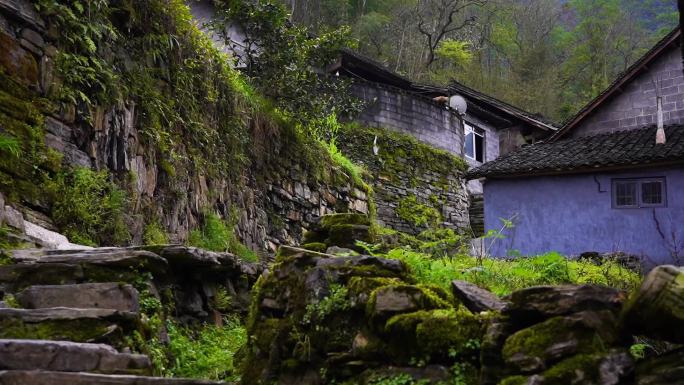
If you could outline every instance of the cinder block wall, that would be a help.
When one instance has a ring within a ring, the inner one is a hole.
[[[357,97],[367,102],[367,108],[355,119],[367,126],[385,128],[408,134],[425,143],[459,156],[463,156],[463,131],[461,121],[456,113],[426,97],[419,96],[398,89],[367,82],[355,82],[352,87],[352,93]]]
[[[572,133],[572,137],[579,137],[625,130],[629,130],[654,124],[658,121],[656,116],[657,109],[656,99],[658,92],[663,98],[664,124],[684,124],[684,75],[682,71],[682,63],[681,52],[678,47],[673,47],[662,56],[645,72],[632,81],[620,94],[604,104],[576,128]]]

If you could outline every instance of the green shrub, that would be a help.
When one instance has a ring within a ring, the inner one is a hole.
[[[225,324],[221,327],[210,325],[205,325],[199,328],[181,326],[172,322],[167,323],[167,328],[170,340],[169,353],[173,359],[166,375],[173,377],[196,378],[225,381],[239,381],[239,374],[234,361],[235,353],[247,342],[247,334],[243,325],[235,319],[226,319]]]
[[[233,231],[233,226],[229,223],[223,220],[217,215],[213,213],[206,213],[204,217],[204,222],[202,227],[191,232],[188,239],[189,245],[217,252],[229,252],[233,253],[247,261],[254,262],[258,261],[258,255],[239,241]]]
[[[54,195],[54,201],[52,209],[52,218],[65,235],[73,242],[92,246],[103,245],[122,245],[130,240],[130,234],[124,221],[124,211],[127,203],[125,193],[110,181],[109,174],[105,171],[96,172],[87,168],[77,168],[72,170],[59,173],[50,184]]]
[[[162,226],[158,221],[155,221],[150,223],[145,227],[143,235],[143,240],[145,244],[150,245],[155,245],[168,244],[169,242],[168,234],[167,234]]]

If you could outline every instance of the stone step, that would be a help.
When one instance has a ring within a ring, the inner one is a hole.
[[[93,265],[129,269],[143,269],[154,273],[158,272],[162,273],[166,271],[168,264],[166,260],[154,253],[144,250],[129,248],[96,248],[98,249],[78,250],[47,250],[43,249],[13,250],[12,257],[16,263],[25,264],[56,264],[79,265]]]
[[[64,341],[27,340],[0,340],[0,370],[43,370],[65,372],[91,372],[115,374],[151,374],[151,363],[148,357],[143,355],[120,353],[110,346],[102,344],[77,343]]]
[[[36,309],[61,307],[74,308],[89,308],[112,309],[127,312],[137,313],[139,311],[138,292],[132,285],[115,283],[88,283],[84,284],[60,285],[47,285],[31,286],[16,295],[16,299],[23,308]]]
[[[63,340],[78,342],[87,342],[120,341],[125,331],[135,330],[139,316],[135,313],[125,312],[109,309],[86,309],[64,308],[30,309],[23,309],[5,308],[0,310],[0,338],[7,339],[30,339]]]
[[[0,384],[5,385],[230,385],[229,383],[190,379],[178,379],[124,375],[112,375],[85,373],[53,372],[49,371],[0,371]]]

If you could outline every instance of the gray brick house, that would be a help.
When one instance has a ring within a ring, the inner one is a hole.
[[[682,70],[682,52],[680,46],[681,31],[678,27],[662,39],[599,95],[584,107],[557,132],[553,135],[553,139],[569,136],[578,137],[635,129],[656,123],[657,99],[660,96],[663,106],[663,120],[665,125],[684,123],[684,74]]]

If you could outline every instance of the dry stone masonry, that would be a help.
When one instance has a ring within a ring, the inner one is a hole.
[[[186,241],[191,230],[197,228],[204,211],[219,212],[223,218],[233,218],[238,238],[251,249],[273,254],[279,244],[296,244],[300,242],[303,229],[308,228],[314,218],[330,213],[350,211],[368,213],[368,196],[339,169],[324,169],[326,182],[313,175],[321,172],[300,156],[286,138],[271,140],[259,152],[270,159],[261,163],[255,162],[238,184],[223,178],[176,170],[162,160],[165,154],[158,148],[144,143],[145,128],[140,126],[141,110],[133,101],[127,100],[112,106],[94,106],[88,119],[84,118],[83,106],[66,105],[40,117],[17,111],[17,103],[30,103],[35,99],[52,97],[60,84],[55,65],[59,33],[49,21],[43,20],[30,0],[0,0],[0,68],[4,75],[1,82],[12,81],[27,87],[27,95],[16,89],[0,99],[0,111],[11,114],[19,123],[38,127],[39,140],[49,148],[48,153],[57,159],[55,167],[83,167],[109,171],[128,195],[131,206],[126,213],[126,225],[133,235],[132,244],[141,244],[144,227],[155,217],[174,242]],[[17,217],[13,211],[2,210],[7,205],[19,210],[24,218],[48,230],[58,230],[50,218],[50,205],[29,168],[24,172],[14,164],[0,165],[0,190],[10,202],[0,204],[4,221],[12,225]]]
[[[231,254],[211,252],[179,246],[156,246],[148,248],[112,248],[72,251],[38,249],[13,251],[10,263],[0,266],[0,297],[13,299],[20,308],[0,307],[0,384],[17,385],[218,385],[224,383],[196,380],[173,379],[153,377],[153,364],[147,355],[130,353],[130,335],[141,332],[145,338],[163,338],[164,330],[153,330],[145,326],[150,313],[149,304],[156,301],[175,310],[173,316],[186,322],[219,322],[221,318],[214,299],[218,290],[224,290],[233,297],[232,308],[220,310],[245,314],[250,302],[249,290],[262,270],[261,266],[243,262]]]
[[[430,227],[439,226],[453,229],[460,233],[471,234],[468,204],[468,197],[464,176],[467,165],[464,160],[445,151],[438,150],[419,142],[410,136],[377,129],[350,125],[339,133],[338,145],[353,161],[366,167],[370,175],[377,209],[377,220],[381,225],[407,233],[417,233]]]

